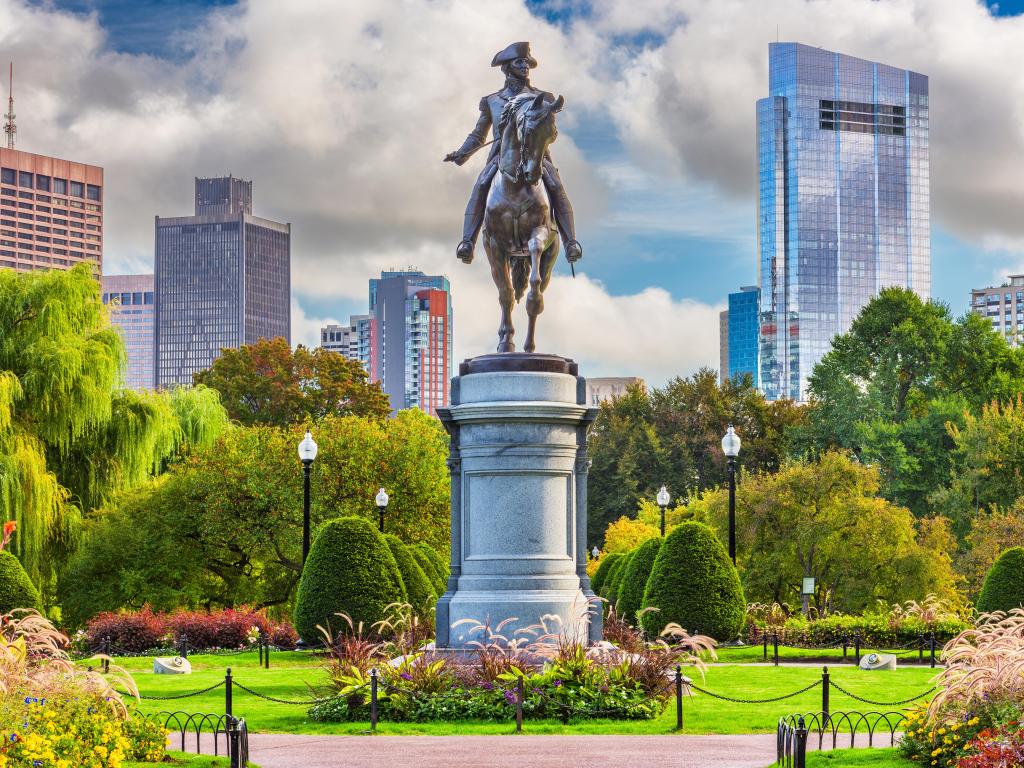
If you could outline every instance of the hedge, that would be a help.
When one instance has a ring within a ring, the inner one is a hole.
[[[987,613],[995,611],[1007,612],[1013,609],[1024,607],[1024,547],[1014,547],[1004,551],[990,569],[985,579],[976,607],[979,613]]]
[[[606,555],[600,563],[591,580],[591,586],[596,595],[602,594],[601,590],[611,571],[615,563],[619,561],[622,557],[622,553],[614,552]]]
[[[641,622],[649,634],[657,637],[668,623],[673,622],[692,633],[696,632],[723,641],[735,639],[743,627],[746,605],[738,574],[721,542],[707,525],[692,520],[677,526],[666,538],[657,556],[646,588],[642,606],[660,609],[643,615]]]
[[[619,587],[630,562],[636,550],[632,550],[624,555],[622,559],[613,567],[614,569],[607,580],[604,586],[605,592],[604,597],[609,601],[609,605],[613,607],[618,599],[618,595]]]
[[[659,538],[653,538],[643,543],[636,549],[635,553],[629,561],[619,585],[619,595],[615,606],[617,616],[621,619],[631,623],[635,623],[635,614],[642,606],[645,589],[654,565],[657,555],[661,548],[663,539]]]
[[[344,613],[357,627],[361,622],[367,630],[385,617],[387,605],[397,602],[406,602],[408,598],[399,568],[382,534],[368,520],[358,517],[346,517],[332,520],[323,525],[312,545],[298,587],[293,622],[301,638],[308,644],[314,645],[324,641],[317,625],[337,631],[345,621],[335,614]]]
[[[414,613],[422,618],[431,617],[431,610],[436,597],[434,585],[419,564],[408,547],[396,536],[388,533],[384,538],[395,560],[401,574],[403,583],[405,587],[408,601],[412,605]]]
[[[798,614],[788,617],[784,625],[770,625],[764,622],[748,619],[745,631],[746,641],[752,645],[762,644],[766,636],[770,645],[776,633],[781,645],[809,648],[818,648],[841,645],[844,640],[853,648],[855,635],[860,637],[862,648],[882,650],[894,650],[904,646],[910,646],[922,640],[929,642],[931,631],[935,632],[937,645],[941,647],[964,630],[971,628],[971,623],[958,619],[943,619],[929,625],[916,616],[903,617],[898,624],[894,624],[888,614],[849,615],[836,613],[821,619],[809,620]]]
[[[443,595],[447,588],[447,580],[449,576],[449,565],[437,551],[424,542],[419,542],[409,547],[431,580],[438,596]],[[429,563],[430,571],[424,566],[424,562]]]
[[[41,613],[43,609],[40,596],[30,578],[16,557],[10,551],[0,550],[0,615],[5,614],[15,609],[35,609]]]

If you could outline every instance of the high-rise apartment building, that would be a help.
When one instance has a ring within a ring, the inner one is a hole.
[[[196,178],[194,216],[155,219],[155,283],[156,303],[155,332],[156,386],[191,385],[193,374],[208,368],[224,349],[254,343],[261,338],[283,337],[290,341],[290,225],[252,216],[252,182],[232,177]]]
[[[1004,335],[1007,341],[1014,347],[1021,346],[1024,341],[1024,275],[1010,275],[1008,281],[1000,286],[976,289],[971,292],[971,311],[991,319],[993,330]]]
[[[338,352],[353,360],[360,361],[369,373],[372,356],[373,331],[374,325],[373,318],[369,315],[352,315],[348,325],[329,324],[321,328],[321,347],[329,350]]]
[[[807,378],[836,335],[845,332],[864,305],[885,286],[903,286],[928,299],[930,291],[929,158],[929,109],[928,78],[921,74],[796,43],[769,44],[769,96],[757,102],[759,173],[760,386],[768,398],[805,399]]]
[[[111,323],[118,327],[124,341],[127,355],[127,367],[124,384],[131,390],[154,389],[154,321],[155,315],[154,278],[152,274],[139,275],[103,275],[102,280],[102,300],[109,308]]]
[[[370,316],[367,322],[367,332],[370,343],[367,364],[371,381],[379,381],[390,402],[393,411],[415,407],[434,415],[437,407],[449,405],[450,399],[450,381],[452,374],[452,307],[450,285],[447,277],[426,275],[419,271],[411,270],[402,272],[382,272],[380,279],[370,279]]]
[[[719,370],[719,380],[722,385],[728,380],[730,375],[729,366],[729,311],[726,309],[719,312],[720,365]]]
[[[728,297],[728,318],[727,339],[728,377],[733,378],[751,375],[754,386],[758,386],[759,312],[759,289],[755,286],[742,286],[739,292],[730,293]]]
[[[44,269],[67,269],[79,263],[89,264],[97,275],[101,272],[103,247],[103,195],[104,173],[101,167],[0,147],[0,267],[26,271]]]

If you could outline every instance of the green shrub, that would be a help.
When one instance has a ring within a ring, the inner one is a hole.
[[[439,596],[445,592],[447,587],[447,580],[449,576],[449,565],[439,553],[427,544],[423,542],[419,542],[411,546],[412,551],[421,553],[423,559],[430,563],[431,568],[436,575],[435,587]]]
[[[619,557],[611,564],[608,571],[601,588],[600,596],[606,599],[610,599],[609,596],[611,594],[612,586],[619,572],[628,559],[629,552],[624,553],[620,553]]]
[[[985,580],[976,606],[979,613],[998,611],[1007,611],[1024,606],[1024,547],[1014,547],[1003,552],[990,569]]]
[[[408,602],[412,605],[414,613],[421,617],[429,617],[436,596],[434,586],[416,560],[409,548],[396,536],[388,533],[384,538],[398,566],[406,591]]]
[[[10,551],[0,551],[0,614],[4,614],[16,608],[29,608],[42,612],[42,606],[40,596],[28,575],[16,557]]]
[[[606,555],[600,563],[591,580],[591,587],[596,594],[601,594],[601,590],[611,571],[614,564],[622,558],[622,553],[614,552]]]
[[[609,606],[614,606],[617,600],[619,587],[630,562],[636,550],[633,550],[624,554],[623,558],[614,566],[614,570],[610,575],[604,586],[605,594],[603,595],[609,602]]]
[[[662,545],[663,539],[658,538],[648,540],[639,546],[630,560],[620,581],[618,597],[616,604],[616,613],[620,619],[634,623],[636,613],[642,606],[645,589],[658,553]]]
[[[405,602],[408,598],[399,568],[384,538],[369,521],[357,516],[332,520],[322,526],[311,547],[298,588],[293,620],[296,630],[307,644],[316,644],[323,641],[316,625],[338,629],[343,622],[335,614],[344,613],[357,625],[362,622],[367,628],[384,618],[386,606],[395,602]]]
[[[745,601],[738,574],[724,547],[709,527],[701,523],[690,521],[678,525],[666,538],[657,556],[644,594],[643,607],[655,607],[660,610],[646,613],[642,618],[643,628],[656,637],[668,623],[674,622],[691,632],[696,631],[722,641],[734,639],[742,629],[745,612]]]

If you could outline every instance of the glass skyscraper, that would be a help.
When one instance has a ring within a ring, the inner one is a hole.
[[[127,357],[124,385],[127,389],[144,390],[154,389],[154,277],[151,273],[134,275],[102,275],[102,301],[108,307],[111,323],[119,328],[125,346]]]
[[[155,254],[155,375],[157,387],[192,384],[193,374],[208,368],[224,348],[234,348],[260,340],[282,337],[290,341],[290,225],[252,216],[252,182],[232,177],[195,179],[195,216],[156,219]]]
[[[928,78],[921,74],[796,43],[769,44],[769,96],[757,102],[759,175],[760,385],[768,399],[806,399],[807,379],[816,363],[829,351],[833,336],[847,331],[860,310],[884,286],[903,286],[926,298],[930,295],[929,130]]]
[[[727,374],[729,378],[743,377],[748,374],[752,377],[753,386],[757,386],[759,381],[758,360],[759,328],[759,292],[757,286],[742,286],[739,292],[729,293],[728,298],[727,358],[728,362]]]

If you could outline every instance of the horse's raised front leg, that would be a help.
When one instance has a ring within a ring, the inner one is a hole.
[[[484,243],[485,248],[491,268],[492,278],[498,290],[499,303],[501,310],[501,317],[498,333],[499,341],[497,349],[498,353],[515,352],[514,337],[514,330],[512,322],[512,310],[514,303],[514,296],[508,255],[485,232]]]
[[[535,352],[535,334],[536,318],[543,310],[543,304],[541,259],[549,236],[549,230],[542,226],[534,230],[529,241],[529,248],[531,259],[531,269],[529,279],[529,289],[526,299],[526,308],[528,316],[528,330],[524,350],[528,352]]]

